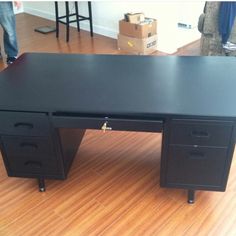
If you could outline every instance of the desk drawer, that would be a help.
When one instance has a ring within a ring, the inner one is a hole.
[[[187,146],[171,145],[168,152],[168,159],[167,180],[168,184],[183,185],[213,187],[219,188],[220,189],[226,186],[222,186],[226,167],[227,159],[227,148],[200,147],[195,148],[191,146]]]
[[[15,155],[22,156],[36,156],[42,158],[48,159],[49,157],[53,155],[53,147],[51,142],[50,139],[46,138],[30,137],[18,136],[20,137],[14,136],[4,136],[3,135],[2,140],[5,150],[7,150],[7,154],[13,156],[17,156]]]
[[[134,131],[158,132],[161,132],[163,128],[163,121],[161,120],[144,120],[126,119],[104,118],[79,117],[69,117],[55,116],[51,119],[53,120],[53,125],[56,127],[72,128],[93,129],[102,129],[106,123],[107,130],[113,130]]]
[[[52,174],[56,174],[58,171],[58,165],[53,146],[50,140],[46,138],[39,138],[33,137],[29,138],[25,137],[3,136],[2,140],[4,155],[8,169],[13,173],[19,173],[32,174],[36,173],[47,174],[45,173]]]
[[[42,113],[36,113],[16,112],[0,112],[0,134],[13,135],[17,135],[38,136],[47,136],[49,133],[49,122],[48,117],[46,114]]]
[[[34,177],[45,175],[51,176],[54,175],[59,175],[60,173],[57,166],[52,161],[40,160],[36,160],[33,158],[20,157],[22,158],[16,158],[15,160],[9,159],[11,160],[6,163],[8,174],[10,176],[36,176]]]
[[[178,120],[174,120],[171,124],[170,144],[175,144],[195,145],[208,146],[223,146],[227,147],[229,143],[232,134],[233,126],[233,122],[228,122],[214,121],[210,122],[204,121],[200,121]]]

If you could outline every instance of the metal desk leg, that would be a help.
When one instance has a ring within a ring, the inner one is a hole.
[[[42,177],[38,178],[39,191],[41,192],[45,192],[46,188],[45,187],[45,183],[44,178],[40,178]]]
[[[195,190],[188,190],[188,202],[189,204],[193,204],[195,201]]]

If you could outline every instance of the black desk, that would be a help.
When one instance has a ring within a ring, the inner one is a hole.
[[[38,178],[41,192],[45,190],[44,178],[65,179],[75,154],[84,134],[85,129],[124,130],[129,130],[153,132],[162,132],[161,186],[166,187],[183,188],[188,190],[188,199],[191,204],[194,200],[194,190],[201,190],[225,191],[235,144],[236,105],[235,107],[236,95],[235,91],[236,85],[236,59],[231,57],[175,57],[135,56],[52,54],[29,53],[23,55],[12,65],[0,73],[0,126],[1,148],[5,165],[9,176]]]

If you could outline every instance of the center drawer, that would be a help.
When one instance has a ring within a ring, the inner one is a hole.
[[[230,141],[232,133],[233,127],[233,122],[229,121],[210,121],[212,122],[197,120],[198,121],[190,120],[172,120],[171,125],[170,144],[194,145],[207,146],[218,146],[227,147]]]
[[[161,132],[163,128],[163,122],[160,118],[160,120],[148,120],[130,119],[110,118],[106,117],[102,118],[98,117],[79,117],[73,116],[75,117],[65,116],[53,116],[52,118],[53,124],[55,127],[72,128],[93,129],[103,129],[104,127],[108,130],[112,130],[133,131],[158,132]]]
[[[49,133],[49,129],[50,127],[48,118],[47,114],[43,113],[38,113],[16,112],[5,112],[1,111],[0,114],[0,134],[4,135],[16,135],[37,136],[47,136]]]

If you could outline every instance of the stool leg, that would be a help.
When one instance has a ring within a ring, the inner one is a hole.
[[[56,23],[56,35],[57,39],[59,35],[59,21],[58,16],[59,18],[58,13],[58,3],[56,0],[55,5],[55,9]]]
[[[77,22],[77,27],[78,33],[80,31],[80,27],[79,16],[78,3],[76,0],[75,5],[76,18]]]
[[[65,2],[66,10],[66,42],[70,41],[69,40],[69,2]]]
[[[89,1],[88,4],[89,17],[90,25],[90,34],[92,38],[93,36],[93,32],[92,17],[92,10],[91,1]]]

